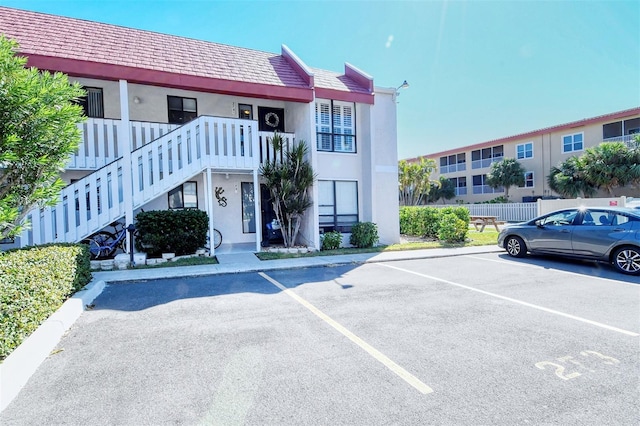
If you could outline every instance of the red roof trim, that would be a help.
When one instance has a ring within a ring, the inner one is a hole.
[[[285,59],[289,65],[293,68],[309,87],[314,87],[314,75],[302,60],[292,51],[286,45],[282,45],[281,50],[281,54]]]
[[[374,85],[373,78],[362,71],[356,67],[348,63],[345,63],[345,76],[350,78],[356,82],[359,85],[370,92],[374,92]]]
[[[315,88],[316,98],[329,99],[343,101],[348,102],[352,102],[370,104],[374,104],[374,95],[372,94],[353,92],[348,92],[325,88]]]
[[[412,158],[405,161],[419,161],[420,158],[433,158],[493,146],[497,144],[511,142],[517,140],[525,139],[565,130],[581,127],[600,122],[604,122],[618,119],[640,114],[640,107],[580,120],[524,133],[480,143],[461,147],[453,149]]]
[[[72,59],[29,54],[27,65],[36,67],[40,69],[63,72],[72,76],[113,80],[126,80],[132,83],[148,84],[190,90],[204,91],[208,92],[288,101],[305,102],[313,102],[313,91],[309,88],[284,87],[237,81],[219,79],[129,67],[125,66],[84,61]]]

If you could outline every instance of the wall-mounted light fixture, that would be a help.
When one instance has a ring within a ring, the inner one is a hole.
[[[402,84],[396,88],[396,89],[394,97],[394,101],[400,94],[400,89],[405,89],[409,87],[409,85],[407,81],[405,79]]]
[[[134,96],[133,101],[135,104],[139,104],[141,103],[141,99],[137,96]]]

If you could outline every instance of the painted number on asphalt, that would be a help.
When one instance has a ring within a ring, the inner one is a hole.
[[[569,372],[565,366],[555,362],[543,361],[535,364],[536,367],[541,370],[545,370],[547,367],[551,367],[556,376],[563,380],[569,380],[574,379],[582,375],[582,374],[577,371],[573,371]],[[580,355],[591,360],[597,359],[607,365],[615,365],[620,363],[620,361],[612,357],[590,350],[580,351]],[[582,369],[591,372],[595,371],[576,360],[571,356],[567,355],[556,359],[565,364],[569,363]]]

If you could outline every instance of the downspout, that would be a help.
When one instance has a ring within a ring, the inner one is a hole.
[[[213,257],[215,254],[214,233],[213,210],[213,198],[212,177],[211,168],[207,167],[203,172],[205,184],[205,195],[206,211],[208,216],[209,224],[209,256]]]

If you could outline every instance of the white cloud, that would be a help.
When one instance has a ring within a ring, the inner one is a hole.
[[[390,48],[392,43],[394,39],[394,37],[393,35],[389,35],[387,40],[385,44],[386,49],[387,48]]]

